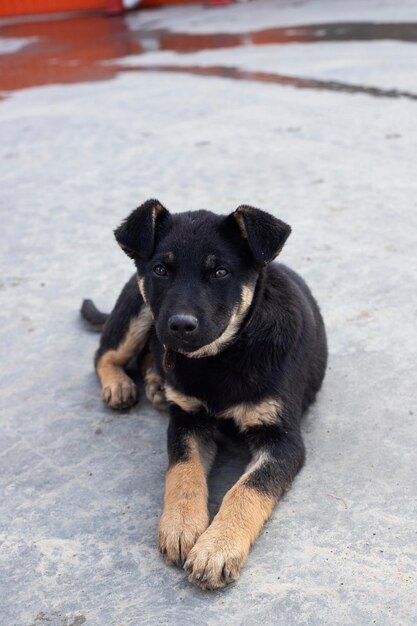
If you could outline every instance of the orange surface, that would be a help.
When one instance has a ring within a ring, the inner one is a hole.
[[[143,53],[142,41],[152,39],[156,49],[187,53],[210,49],[238,47],[244,45],[286,44],[314,39],[315,27],[275,28],[249,32],[231,33],[194,34],[168,31],[163,29],[143,30],[134,26],[123,16],[109,18],[100,10],[60,17],[0,23],[0,39],[29,39],[28,43],[22,48],[0,56],[0,98],[9,92],[35,86],[102,80],[108,80],[123,72],[138,71],[174,71],[205,75],[218,75],[239,79],[245,77],[255,80],[255,73],[245,73],[232,68],[194,68],[186,69],[173,66],[169,68],[135,69],[123,66],[123,61],[117,63],[118,59]],[[267,80],[263,74],[259,79]],[[117,61],[111,65],[107,61]]]
[[[0,4],[0,16],[29,15],[27,14],[46,13],[63,12],[96,8],[104,8],[106,5],[106,0],[3,0]]]
[[[124,17],[109,18],[99,13],[49,20],[0,25],[0,37],[25,38],[36,38],[23,49],[0,57],[0,91],[12,91],[16,89],[47,84],[66,83],[107,79],[114,77],[119,72],[116,68],[102,63],[132,54],[139,54],[142,50],[140,44],[135,38],[130,36]]]
[[[40,13],[51,13],[75,11],[100,8],[105,9],[107,5],[107,0],[0,0],[0,17],[35,14]],[[195,0],[144,0],[140,6],[147,7],[159,6],[169,4],[176,4],[195,3]]]

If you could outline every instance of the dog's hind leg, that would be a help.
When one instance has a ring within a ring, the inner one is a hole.
[[[148,352],[144,357],[141,364],[141,369],[145,387],[145,393],[147,398],[156,409],[161,410],[166,410],[168,406],[165,394],[165,382],[163,378],[157,374],[153,366],[153,356],[151,352]]]
[[[137,283],[137,277],[133,276],[123,289],[112,312],[105,323],[101,337],[100,346],[96,354],[95,364],[97,373],[101,383],[103,401],[113,409],[124,409],[133,406],[137,400],[137,391],[135,383],[126,373],[124,368],[132,358],[138,355],[145,348],[153,321],[151,312],[141,296]]]

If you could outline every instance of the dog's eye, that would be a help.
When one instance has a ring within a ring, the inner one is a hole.
[[[155,266],[154,266],[153,270],[156,275],[159,276],[163,277],[167,276],[168,273],[166,269],[163,265],[159,264]]]
[[[220,267],[215,270],[214,274],[216,278],[221,278],[225,277],[229,273],[227,269],[223,267]]]

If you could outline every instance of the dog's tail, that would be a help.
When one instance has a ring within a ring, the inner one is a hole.
[[[102,329],[109,315],[98,310],[93,301],[89,299],[84,299],[80,311],[82,317],[89,325],[91,329],[96,332],[101,332]]]

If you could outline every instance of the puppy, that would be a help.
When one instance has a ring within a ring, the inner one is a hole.
[[[123,289],[112,313],[107,317],[97,311],[91,301],[83,302],[83,316],[99,327],[105,321],[95,361],[105,403],[113,409],[126,409],[137,401],[136,386],[124,369],[130,360],[141,355],[147,396],[159,408],[169,404],[168,451],[169,458],[163,511],[159,525],[159,549],[168,563],[184,567],[191,582],[205,589],[220,588],[237,579],[251,547],[282,494],[287,490],[304,461],[305,453],[300,428],[301,415],[313,401],[324,377],[327,360],[326,334],[319,308],[306,284],[296,273],[281,264],[271,263],[280,252],[292,230],[287,224],[265,212],[249,206],[242,206],[226,217],[203,210],[172,215],[156,200],[149,200],[130,214],[115,232],[116,240],[124,252],[134,261],[136,272]],[[214,431],[223,420],[232,421],[246,439],[253,458],[243,475],[225,496],[217,514],[209,524],[207,477],[215,454]]]

